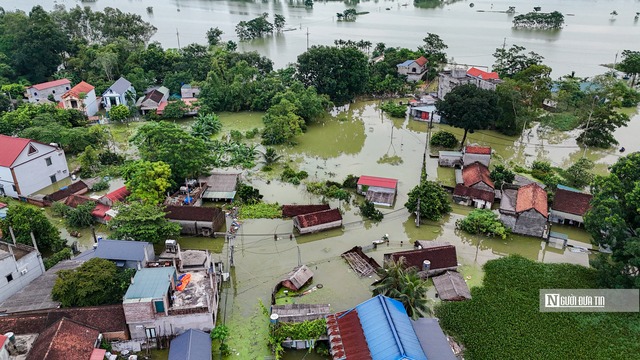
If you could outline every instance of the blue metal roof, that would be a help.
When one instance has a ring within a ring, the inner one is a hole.
[[[189,329],[172,340],[168,360],[211,360],[212,358],[211,347],[212,349],[212,343],[209,335],[202,331],[194,329]]]
[[[427,360],[411,322],[401,302],[390,298],[379,295],[356,306],[356,308],[369,349],[373,360]]]
[[[126,300],[147,299],[160,299],[167,293],[171,284],[171,276],[176,280],[176,269],[173,267],[160,267],[158,268],[144,268],[138,271],[134,277],[133,283],[129,287],[124,297],[125,303]]]
[[[97,248],[95,250],[95,257],[110,260],[135,261],[145,261],[145,250],[148,246],[152,246],[150,243],[137,241],[115,240],[108,240],[99,240]]]
[[[584,193],[584,192],[578,189],[563,185],[559,184],[557,185],[557,189],[559,189],[573,192],[580,193]]]
[[[416,60],[408,60],[400,64],[397,64],[397,67],[406,66],[408,66]]]

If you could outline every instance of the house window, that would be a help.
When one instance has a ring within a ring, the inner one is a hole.
[[[154,328],[146,328],[145,331],[147,338],[151,339],[155,339],[156,337],[156,329]]]
[[[31,155],[36,153],[39,151],[32,145],[29,146],[28,155]]]
[[[11,282],[13,280],[13,276],[10,272],[10,274],[6,275],[6,278],[7,282]]]
[[[17,192],[17,189],[15,185],[13,183],[12,185],[13,191],[16,192]]]
[[[45,161],[47,166],[51,166],[52,164],[52,162],[51,157],[47,157],[46,159],[45,157]]]
[[[70,89],[67,85],[66,90],[68,91]]]
[[[52,90],[52,94],[55,94],[55,90]]]
[[[412,72],[416,73],[417,71],[418,70],[414,67],[413,69],[412,67]]]
[[[38,95],[37,92],[34,92],[34,96],[37,96]]]
[[[54,175],[51,175],[50,178],[52,184],[53,184],[57,181],[55,173]]]

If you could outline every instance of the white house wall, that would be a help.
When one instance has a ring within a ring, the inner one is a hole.
[[[55,147],[35,142],[31,142],[23,151],[16,160],[13,165],[13,169],[19,188],[20,196],[28,196],[52,184],[49,176],[56,175],[56,182],[69,177],[68,167],[65,156],[64,151],[55,148]],[[31,146],[35,147],[38,151],[30,156],[28,153]],[[47,166],[46,161],[50,156],[51,160],[51,165]]]
[[[94,89],[87,94],[84,100],[85,105],[85,109],[87,116],[91,116],[95,115],[98,111],[98,104]]]
[[[43,267],[41,264],[41,259],[36,251],[33,251],[21,258],[16,263],[13,256],[10,256],[0,260],[0,304],[8,298],[22,289],[38,277],[43,274]],[[12,273],[13,280],[8,283],[6,276]],[[24,270],[26,270],[25,275],[20,272]]]
[[[69,90],[70,90],[70,83],[65,84],[49,88],[42,90],[38,90],[32,87],[28,88],[27,93],[28,91],[28,101],[31,103],[37,103],[43,100],[48,100],[48,96],[52,95],[57,102],[61,101],[61,96]]]
[[[14,181],[9,167],[0,167],[0,185],[3,189],[6,196],[13,197],[18,197],[18,193],[13,190]]]

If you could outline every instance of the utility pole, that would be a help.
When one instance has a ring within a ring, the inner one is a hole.
[[[419,227],[420,225],[420,198],[417,199],[416,216],[416,227]]]
[[[306,48],[308,52],[309,49],[309,30],[307,26],[306,39]]]
[[[177,41],[178,45],[178,46],[179,51],[181,47],[180,45],[180,41],[178,28],[176,28]]]

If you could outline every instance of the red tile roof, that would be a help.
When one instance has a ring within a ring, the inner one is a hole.
[[[70,80],[66,79],[61,79],[48,82],[33,85],[32,87],[36,89],[41,91],[46,89],[63,85],[68,84],[70,85]]]
[[[334,359],[372,360],[372,358],[358,315],[357,310],[354,309],[347,312],[343,312],[327,316],[327,327],[330,340],[331,353]]]
[[[5,343],[8,338],[7,336],[0,334],[0,349],[3,349]]]
[[[327,210],[331,209],[329,204],[320,204],[316,205],[282,205],[282,213],[283,217],[292,217],[305,214],[321,211]]]
[[[360,176],[357,185],[362,185],[378,187],[396,189],[398,181],[397,179],[369,176],[364,175]]]
[[[422,56],[414,61],[420,66],[424,66],[427,62],[428,60],[423,56]]]
[[[87,94],[93,90],[94,90],[94,86],[91,85],[84,81],[81,81],[81,82],[62,95],[62,99],[67,97],[72,96],[79,98],[81,93]]]
[[[7,204],[3,203],[0,202],[0,209],[4,208],[8,206]]]
[[[491,153],[491,147],[475,146],[466,146],[465,149],[465,153],[473,154],[477,154],[490,155]]]
[[[488,72],[472,67],[467,72],[468,75],[479,78],[484,80],[488,80],[493,79],[499,80],[499,76],[497,72]]]
[[[317,212],[306,214],[296,216],[296,217],[301,228],[305,228],[323,224],[330,223],[335,221],[342,220],[342,215],[338,209],[332,209],[328,210],[320,211]]]
[[[80,324],[66,318],[63,318],[42,332],[37,338],[27,356],[27,360],[56,360],[79,359],[86,359],[90,358],[94,348],[95,343],[99,334],[98,330]]]
[[[20,155],[24,149],[31,141],[30,139],[19,138],[3,135],[0,134],[0,166],[5,167],[10,167]]]
[[[457,255],[455,246],[451,245],[443,245],[421,249],[397,252],[389,254],[385,254],[385,258],[390,256],[393,261],[398,261],[400,257],[404,257],[406,261],[407,267],[415,267],[420,271],[422,268],[424,260],[429,260],[431,263],[431,270],[434,270],[453,267],[457,267]]]
[[[462,176],[465,187],[471,187],[476,184],[483,182],[492,188],[495,188],[494,184],[490,178],[490,173],[487,167],[482,164],[478,162],[474,162],[473,164],[463,167],[462,172]]]
[[[88,185],[81,180],[73,183],[62,189],[50,194],[45,196],[45,199],[49,201],[58,201],[68,197],[73,194],[82,192],[85,193],[88,189]]]
[[[495,198],[495,192],[489,191],[467,187],[462,184],[458,184],[455,188],[453,194],[454,196],[469,197],[473,199],[478,199],[483,200],[492,204]]]
[[[131,193],[127,190],[125,186],[115,190],[114,191],[107,194],[105,196],[113,202],[124,202],[126,199]]]
[[[99,203],[97,203],[95,208],[94,209],[91,213],[91,215],[96,217],[103,218],[108,218],[110,217],[106,216],[106,212],[110,210],[111,208],[112,207]]]
[[[566,190],[558,188],[555,194],[552,209],[559,211],[582,216],[590,209],[590,202],[593,195],[584,193]]]
[[[516,213],[520,213],[532,209],[534,209],[545,217],[548,217],[548,209],[547,194],[545,190],[535,183],[533,183],[523,186],[518,189],[516,201]]]
[[[107,350],[103,349],[95,348],[97,349],[93,349],[89,360],[103,360],[105,357],[106,351]]]
[[[64,204],[70,207],[75,208],[80,205],[93,201],[95,201],[90,198],[82,195],[78,195],[72,194],[65,199]]]

